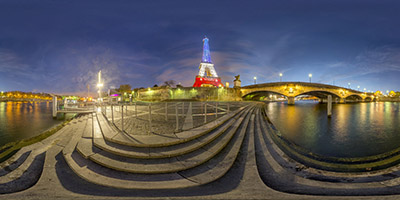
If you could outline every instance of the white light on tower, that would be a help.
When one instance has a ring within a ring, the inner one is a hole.
[[[99,99],[101,99],[101,89],[103,86],[103,84],[101,80],[101,69],[98,73],[98,80],[97,87],[100,89],[98,91],[99,95]]]
[[[258,77],[254,77],[254,84],[256,84],[257,78]]]
[[[280,78],[280,82],[282,82],[282,78],[283,74],[281,73],[279,74]]]
[[[310,72],[309,77],[309,82],[311,83],[312,74]]]

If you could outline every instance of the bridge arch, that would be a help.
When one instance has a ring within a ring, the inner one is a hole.
[[[262,97],[270,98],[270,95],[275,96],[276,99],[276,96],[282,96],[286,98],[287,98],[287,96],[281,93],[275,91],[263,90],[258,90],[260,91],[256,91],[248,93],[244,95],[242,95],[242,99],[247,100],[263,100]]]
[[[247,97],[250,95],[255,96],[256,98],[260,97],[260,93],[275,93],[284,96],[288,99],[288,104],[294,104],[295,97],[302,95],[309,95],[314,96],[321,99],[327,99],[328,95],[332,95],[335,102],[338,99],[340,103],[345,103],[347,98],[350,100],[354,100],[365,99],[366,96],[370,96],[373,100],[373,96],[369,93],[365,93],[347,88],[324,84],[319,83],[297,82],[276,82],[274,83],[267,83],[245,86],[240,89],[240,94],[242,98]]]

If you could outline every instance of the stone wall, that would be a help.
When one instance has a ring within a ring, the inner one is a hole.
[[[134,97],[138,100],[143,101],[155,101],[178,100],[196,100],[203,101],[207,100],[214,101],[236,101],[241,100],[240,93],[240,89],[228,88],[207,88],[203,87],[199,88],[187,87],[174,88],[164,87],[158,87],[156,88],[151,88],[139,90]]]

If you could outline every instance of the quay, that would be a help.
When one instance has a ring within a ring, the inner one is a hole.
[[[385,169],[370,171],[344,172],[308,167],[290,157],[285,148],[277,141],[278,137],[265,112],[265,104],[254,102],[231,102],[228,113],[227,104],[216,107],[205,104],[210,109],[206,115],[201,115],[204,111],[204,104],[193,102],[175,102],[166,107],[162,104],[151,107],[154,117],[152,122],[154,129],[150,132],[144,131],[143,127],[125,127],[125,131],[121,130],[122,117],[116,118],[123,112],[128,112],[124,120],[133,120],[138,114],[137,120],[147,120],[150,114],[145,112],[147,105],[138,106],[136,115],[132,108],[112,108],[115,116],[111,118],[111,106],[100,107],[94,113],[80,114],[58,132],[42,141],[22,148],[0,166],[0,197],[7,199],[29,199],[46,198],[69,199],[73,198],[96,199],[111,197],[135,199],[256,199],[321,199],[321,195],[334,199],[350,195],[362,199],[376,199],[388,194],[398,194],[400,186],[400,165],[395,165]],[[157,126],[168,126],[176,117],[174,110],[179,107],[183,110],[178,110],[180,120],[179,127],[168,132],[158,132]],[[365,161],[365,163],[344,163],[347,167],[372,166],[374,161]],[[189,116],[193,117],[193,127],[187,130],[183,130]],[[398,153],[383,159],[393,160],[398,159]],[[385,199],[396,199],[398,196],[385,196]],[[375,195],[372,197],[360,197],[365,195]],[[133,130],[142,130],[143,134]],[[218,115],[214,114],[216,108]],[[312,160],[317,163],[322,161]]]

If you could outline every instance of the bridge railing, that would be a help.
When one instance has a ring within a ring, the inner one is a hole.
[[[112,104],[102,104],[100,107],[102,113],[110,123],[114,124],[119,130],[133,135],[156,134],[171,134],[203,125],[219,118],[230,112],[234,111],[246,105],[246,102],[190,102],[186,101],[184,102],[139,102]]]

